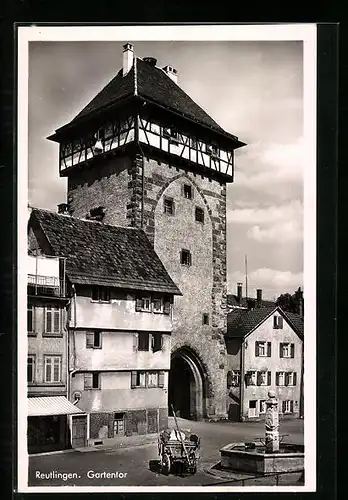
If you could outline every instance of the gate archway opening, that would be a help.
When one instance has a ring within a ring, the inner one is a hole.
[[[177,416],[187,419],[198,420],[206,416],[207,388],[207,375],[197,355],[190,348],[180,348],[171,355],[171,367],[169,375],[169,392],[168,397],[169,415],[173,414],[172,409],[172,405]]]

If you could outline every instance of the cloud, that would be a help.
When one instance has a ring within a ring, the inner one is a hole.
[[[303,208],[302,204],[299,200],[295,200],[290,203],[265,207],[245,208],[237,208],[228,211],[227,217],[228,223],[250,225],[246,233],[248,238],[263,243],[267,243],[276,242],[281,243],[293,241],[300,241],[303,237]]]
[[[278,296],[283,293],[293,293],[300,285],[303,289],[303,273],[299,272],[282,271],[264,267],[265,268],[260,268],[248,273],[248,295],[253,296],[256,294],[256,288],[261,288],[265,298],[273,298]],[[245,283],[245,275],[239,271],[236,271],[229,276],[229,291],[235,291],[237,282]]]
[[[303,138],[299,138],[291,143],[266,143],[260,142],[252,144],[241,149],[236,155],[236,185],[255,190],[262,190],[270,194],[282,197],[287,193],[289,183],[292,184],[302,184],[306,150],[305,144]]]

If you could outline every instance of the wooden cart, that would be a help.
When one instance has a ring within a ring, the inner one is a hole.
[[[174,411],[173,412],[177,429],[175,430],[166,430],[161,432],[158,439],[158,451],[160,460],[161,472],[167,475],[179,465],[182,473],[195,474],[197,470],[197,461],[199,457],[200,443],[200,438],[193,434],[189,436],[179,429],[176,417]]]

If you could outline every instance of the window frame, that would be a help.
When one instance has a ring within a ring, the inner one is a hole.
[[[150,351],[150,344],[151,346],[150,339],[150,333],[148,332],[140,331],[136,333],[138,333],[137,342],[137,351],[146,352]],[[141,341],[140,339],[146,339],[145,343],[144,345],[148,348],[140,347],[140,343],[144,341],[144,340]]]
[[[283,414],[288,414],[292,413],[292,410],[291,405],[292,407],[291,401],[293,400],[283,400]],[[289,409],[287,409],[287,406],[289,406]]]
[[[43,336],[48,337],[53,336],[58,337],[63,335],[62,328],[62,316],[63,312],[61,307],[53,305],[44,305],[44,327]],[[51,331],[48,331],[48,316],[49,312],[51,315]],[[55,321],[58,316],[58,331],[54,331],[55,325]]]
[[[259,400],[259,414],[265,414],[267,409],[266,400]]]
[[[257,384],[257,370],[248,370],[247,375],[247,386],[256,386]]]
[[[27,304],[27,334],[30,336],[36,336],[36,327],[35,316],[36,308],[34,304]],[[29,320],[29,311],[31,314],[31,321],[30,323]],[[29,325],[31,323],[31,328],[30,330]]]
[[[147,387],[150,388],[158,387],[159,379],[159,372],[154,370],[150,370],[149,372],[148,370],[146,377]],[[156,382],[150,384],[150,376],[155,376],[156,378]]]
[[[202,323],[204,326],[208,326],[210,323],[210,318],[209,313],[203,313],[202,316]]]
[[[183,185],[183,189],[182,194],[183,192],[183,196],[185,199],[192,200],[193,198],[193,188],[191,184],[184,183]],[[187,196],[187,193],[189,193],[189,196]]]
[[[170,197],[164,196],[163,201],[163,213],[169,215],[174,216],[175,214],[175,206],[174,199]],[[165,208],[167,207],[166,203],[170,203],[170,207],[171,207],[169,211]]]
[[[205,220],[204,220],[205,218],[204,209],[203,209],[200,207],[196,206],[195,209],[195,221],[201,224],[204,224]],[[201,219],[198,217],[197,219],[197,214],[200,213],[201,215]]]
[[[44,383],[52,385],[57,384],[61,384],[62,382],[62,355],[58,354],[44,354]],[[54,359],[59,359],[59,364],[58,362],[59,370],[59,380],[54,380],[54,370],[55,366]],[[51,361],[51,380],[47,380],[47,370],[48,362],[49,358]]]
[[[277,372],[276,373],[276,386],[284,387],[286,385],[285,382],[286,377],[285,376],[286,371],[279,371]],[[280,378],[282,378],[282,382],[284,383],[280,383]]]
[[[180,264],[183,266],[187,267],[191,267],[192,265],[192,255],[190,250],[186,249],[181,249],[180,254]],[[189,262],[183,262],[183,258],[185,254],[187,257],[188,258],[184,260],[186,260]]]
[[[27,381],[28,385],[30,385],[35,384],[36,380],[36,355],[34,354],[28,354],[27,357]],[[31,369],[32,371],[32,380],[29,380],[28,374],[29,364],[30,366],[29,359],[32,359]]]
[[[87,331],[86,334],[86,348],[89,349],[102,349],[102,331],[98,330],[93,330],[95,331]],[[96,335],[97,333],[99,336],[99,345],[95,345],[95,341]],[[93,335],[93,344],[88,342],[88,337]]]
[[[92,372],[86,372],[82,375],[84,375],[84,390],[101,390],[101,372],[94,372],[90,371]],[[95,377],[97,377],[97,382],[98,387],[95,387],[94,384]],[[89,385],[86,383],[89,377],[90,381],[91,379],[91,384]]]
[[[111,301],[111,290],[109,287],[105,287],[100,285],[95,285],[92,287],[91,296],[91,301],[97,303],[110,303]],[[96,295],[94,292],[97,291]],[[99,298],[94,298],[97,297]]]
[[[159,332],[155,332],[151,334],[151,348],[152,352],[156,352],[163,351],[164,343],[164,338],[163,333]],[[157,347],[156,344],[155,346],[156,342],[158,342]]]
[[[284,325],[283,317],[279,314],[274,314],[273,319],[273,329],[283,329],[283,323]]]
[[[151,303],[152,301],[152,312],[155,314],[163,314],[164,310],[164,302],[163,297],[153,297]],[[156,310],[155,307],[155,303],[156,301],[160,302],[160,310]]]
[[[279,355],[280,353],[280,358],[291,359],[295,358],[294,357],[295,349],[295,344],[291,342],[281,342],[280,344],[280,348]],[[285,355],[285,348],[289,349],[288,350],[288,354]]]

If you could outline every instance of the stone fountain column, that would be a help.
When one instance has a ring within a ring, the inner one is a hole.
[[[275,391],[271,390],[267,393],[269,398],[266,402],[265,430],[265,452],[270,453],[279,452],[279,421],[278,404],[278,400],[275,395]]]

